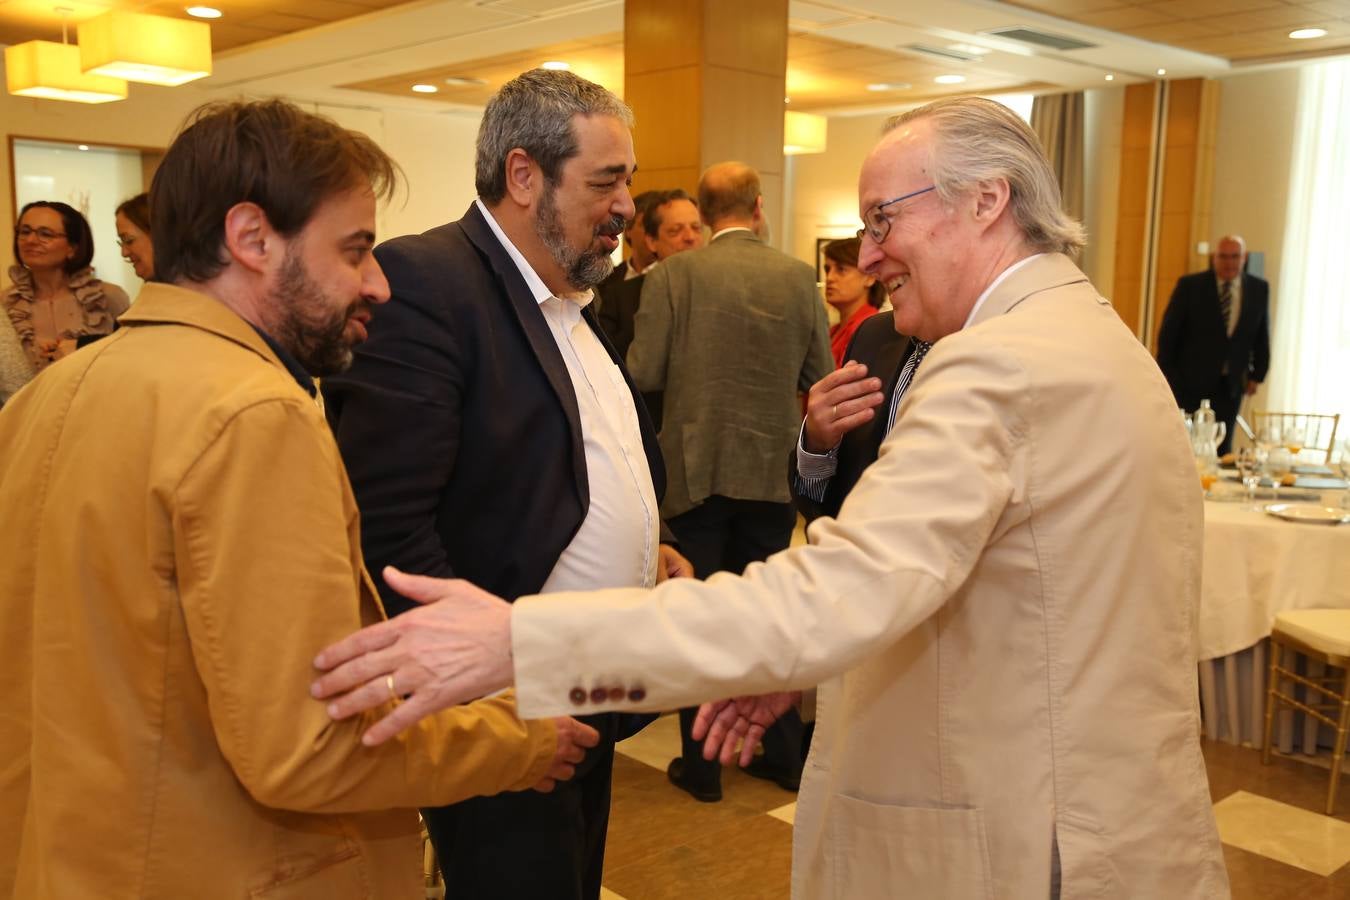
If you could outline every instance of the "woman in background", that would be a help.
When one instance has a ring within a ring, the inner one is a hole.
[[[826,300],[839,314],[839,322],[830,329],[831,351],[837,368],[845,363],[844,356],[855,332],[864,319],[876,313],[886,298],[885,290],[875,277],[862,273],[857,267],[861,243],[857,237],[831,241],[824,247]]]
[[[154,281],[154,260],[151,233],[148,194],[143,192],[119,204],[115,212],[116,229],[122,257],[133,266],[136,276],[145,281]]]
[[[116,318],[130,305],[126,293],[116,285],[99,281],[90,265],[94,251],[93,235],[84,216],[64,202],[38,201],[24,205],[16,225],[13,249],[17,264],[9,268],[10,283],[0,301],[35,374],[75,350],[81,344],[112,332]]]

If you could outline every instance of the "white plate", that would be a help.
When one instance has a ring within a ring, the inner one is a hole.
[[[1308,503],[1273,503],[1264,508],[1266,513],[1288,521],[1317,524],[1334,524],[1350,523],[1350,511]]]

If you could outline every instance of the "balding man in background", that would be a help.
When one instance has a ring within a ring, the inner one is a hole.
[[[766,245],[755,233],[764,218],[758,173],[743,162],[726,162],[709,167],[700,180],[697,206],[712,235],[707,248],[669,257],[647,272],[627,359],[635,382],[642,391],[664,391],[660,441],[668,472],[668,487],[661,511],[700,578],[721,571],[737,572],[788,546],[795,519],[783,461],[796,440],[801,414],[797,396],[834,368],[828,341],[828,323],[811,267]],[[682,755],[667,769],[670,780],[700,801],[713,802],[721,798],[720,765],[703,759],[701,745],[689,735],[696,709],[681,710]],[[765,757],[748,771],[795,790],[801,771],[801,722],[793,712],[765,740]]]
[[[1270,359],[1268,318],[1269,282],[1245,273],[1247,254],[1244,238],[1229,234],[1218,241],[1211,269],[1181,277],[1172,293],[1158,336],[1158,363],[1173,391],[1178,407],[1193,412],[1205,398],[1211,401],[1217,419],[1226,424],[1226,436],[1218,451],[1225,454],[1231,446],[1235,421],[1244,396],[1253,394],[1267,375]]]

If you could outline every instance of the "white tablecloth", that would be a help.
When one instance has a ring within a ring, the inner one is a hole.
[[[1268,640],[1275,615],[1285,609],[1338,607],[1350,609],[1350,525],[1331,526],[1290,523],[1248,508],[1246,503],[1207,502],[1199,629],[1202,712],[1208,737],[1260,748],[1262,735]],[[1314,753],[1318,744],[1316,724],[1286,710],[1279,714],[1278,730],[1280,750],[1290,752],[1297,736],[1305,753]],[[1325,505],[1339,505],[1340,492],[1322,495]]]
[[[1288,609],[1350,607],[1350,525],[1333,526],[1291,523],[1248,508],[1246,503],[1206,502],[1203,567],[1199,627],[1199,659],[1213,659],[1247,649],[1269,635],[1276,613]],[[1329,506],[1340,502],[1337,492],[1323,495]]]

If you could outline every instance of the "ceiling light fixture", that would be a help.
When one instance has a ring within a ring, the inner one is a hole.
[[[218,19],[222,17],[222,12],[218,9],[207,6],[190,6],[184,10],[191,16],[203,19]]]
[[[881,92],[907,90],[912,88],[912,84],[900,82],[880,82],[878,83],[871,83],[866,86],[867,91]]]
[[[1159,76],[1166,76],[1166,68],[1158,68],[1155,73]]]
[[[966,80],[966,76],[955,74],[945,74],[934,77],[935,83],[946,85],[952,85],[964,83]]]
[[[968,43],[954,43],[949,46],[951,50],[961,53],[977,56],[987,55],[993,51],[989,48]]]
[[[417,93],[430,94],[437,93],[439,89],[434,85],[422,83],[411,85],[411,90]]]
[[[79,151],[87,151],[90,149],[88,145],[81,144],[77,146]]]
[[[1114,77],[1116,77],[1112,74],[1109,74],[1105,75],[1105,81],[1109,82],[1114,81]]]
[[[1291,31],[1287,37],[1297,40],[1304,40],[1325,37],[1328,33],[1326,29],[1313,27],[1315,28],[1304,28]]]
[[[81,69],[87,74],[104,75],[144,83],[175,86],[210,75],[212,70],[210,26],[204,22],[116,10],[112,10],[77,25]]]
[[[486,80],[470,77],[452,76],[448,76],[442,79],[443,83],[449,86],[466,87],[474,87],[483,86],[487,84]]]
[[[543,62],[540,67],[547,70],[560,71],[570,70],[570,64],[564,61],[551,60]]]
[[[55,11],[62,15],[62,43],[36,40],[5,47],[4,55],[8,93],[13,95],[93,104],[117,101],[127,98],[126,80],[82,73],[79,47],[68,44],[67,17],[73,10],[58,6]]]

